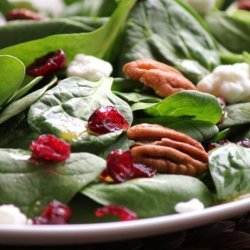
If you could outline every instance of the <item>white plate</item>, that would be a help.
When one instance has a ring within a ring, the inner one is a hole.
[[[94,243],[130,239],[149,236],[183,230],[199,226],[239,215],[250,211],[250,197],[244,199],[208,208],[200,212],[192,212],[184,214],[178,214],[147,219],[125,222],[120,222],[104,223],[71,225],[53,226],[37,226],[39,225],[33,226],[0,226],[0,243],[10,245],[31,244],[35,245],[68,244]]]

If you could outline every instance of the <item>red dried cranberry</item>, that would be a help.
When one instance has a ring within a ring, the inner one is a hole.
[[[39,58],[35,60],[32,64],[27,67],[26,73],[31,76],[37,77],[38,76],[47,76],[52,74],[64,68],[66,64],[66,57],[65,53],[61,50],[60,49],[55,52],[51,52],[46,55]]]
[[[218,142],[210,143],[206,148],[207,151],[209,151],[220,146],[230,143],[231,142],[227,139],[223,140],[222,140]]]
[[[117,216],[121,218],[120,219],[121,221],[125,221],[134,220],[138,218],[136,213],[124,207],[115,205],[108,205],[101,208],[99,208],[95,211],[95,215],[98,217],[101,217],[107,215]]]
[[[32,157],[45,160],[57,162],[64,161],[70,157],[71,148],[69,144],[60,139],[53,135],[46,134],[40,136],[34,141],[31,143],[30,148],[32,152]]]
[[[72,213],[71,210],[67,205],[56,200],[53,200],[53,201],[49,203],[47,207],[43,210],[42,214],[38,217],[33,218],[33,224],[39,225],[44,224],[64,224],[68,223]]]
[[[247,138],[241,140],[237,142],[236,143],[236,144],[243,147],[250,148],[250,140]]]
[[[105,107],[101,107],[96,110],[90,117],[88,121],[88,129],[92,132],[96,134],[104,134],[112,132],[118,130],[124,130],[128,129],[129,125],[125,118],[123,116],[115,107],[111,106],[107,106]]]
[[[19,20],[41,20],[45,18],[41,15],[35,12],[31,11],[27,9],[21,8],[16,8],[18,9],[13,9],[9,11],[5,14],[5,16],[8,21]]]
[[[238,1],[238,8],[241,9],[250,11],[250,0],[242,0]]]
[[[147,177],[149,178],[153,177],[156,173],[157,171],[151,167],[147,166],[143,164],[139,164],[135,163],[133,165],[133,173],[134,173],[133,177],[135,178],[139,178],[139,177],[143,178]]]
[[[132,171],[133,166],[132,157],[130,151],[124,151],[120,149],[116,149],[110,153],[107,159],[107,171],[108,173],[114,181],[120,183],[132,178],[133,174],[133,169]]]
[[[124,151],[120,149],[116,149],[110,153],[107,159],[107,169],[103,172],[102,176],[102,180],[106,182],[108,175],[111,177],[114,182],[119,183],[123,182],[130,179],[144,177],[144,178],[148,178],[152,177],[156,174],[156,170],[152,168],[142,164],[133,163],[133,160],[130,151]]]

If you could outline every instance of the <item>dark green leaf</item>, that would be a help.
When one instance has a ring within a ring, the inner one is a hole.
[[[219,59],[216,46],[212,38],[206,30],[203,23],[201,23],[201,19],[192,13],[178,1],[169,0],[153,1],[146,0],[139,2],[133,10],[129,19],[126,31],[124,45],[120,63],[121,68],[126,62],[142,58],[151,58],[174,66],[179,69],[191,79],[195,81],[209,72],[205,69],[210,69],[219,64]]]
[[[132,123],[132,112],[128,104],[116,96],[111,92],[112,78],[104,78],[97,82],[92,82],[76,77],[72,77],[61,81],[59,85],[48,91],[38,102],[31,106],[28,119],[31,126],[40,133],[52,133],[70,142],[75,150],[84,150],[88,152],[93,152],[97,153],[102,150],[108,145],[114,142],[123,131],[121,130],[99,136],[88,133],[87,128],[87,123],[89,118],[96,109],[102,106],[106,106],[110,105],[116,107],[130,124]]]
[[[97,184],[91,185],[83,189],[82,193],[97,202],[103,205],[115,204],[124,206],[136,212],[140,218],[159,216],[173,213],[175,212],[174,207],[178,202],[187,201],[193,198],[197,198],[207,206],[212,205],[212,197],[206,186],[200,181],[197,178],[179,175],[159,175],[153,178],[141,178],[132,180],[119,184]]]
[[[231,200],[236,198],[239,196],[250,192],[250,149],[245,148],[234,144],[228,144],[224,146],[211,151],[209,158],[209,166],[212,178],[216,187],[217,193],[217,198],[220,200]]]
[[[20,21],[10,22],[0,28],[0,48],[4,48],[21,43],[37,39],[46,37],[51,35],[62,34],[80,33],[85,32],[89,32],[94,30],[104,24],[105,20],[101,19],[74,17],[76,18],[67,18],[47,19],[43,21]]]
[[[84,186],[96,179],[105,167],[106,163],[104,160],[94,155],[83,153],[71,154],[71,157],[66,162],[58,163],[33,163],[30,159],[30,153],[26,151],[2,149],[0,151],[0,180],[1,184],[0,189],[1,194],[0,199],[0,204],[13,204],[19,207],[29,216],[33,216],[39,213],[51,200],[56,199],[66,203],[70,201]]]

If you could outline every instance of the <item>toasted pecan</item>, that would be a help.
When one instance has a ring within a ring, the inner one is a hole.
[[[159,172],[174,174],[181,174],[194,176],[206,171],[208,166],[208,155],[201,144],[187,135],[177,131],[159,125],[145,124],[140,124],[130,128],[127,132],[128,138],[136,141],[137,143],[131,148],[131,152],[134,162],[144,164],[155,168]],[[138,141],[145,142],[148,142],[144,144],[139,144]]]
[[[124,65],[123,71],[127,76],[133,80],[138,80],[144,84],[145,86],[150,87],[154,89],[155,93],[161,97],[166,97],[177,92],[184,90],[195,90],[196,88],[193,83],[183,76],[179,71],[172,67],[163,63],[159,62],[149,59],[143,59],[137,60],[131,62]]]

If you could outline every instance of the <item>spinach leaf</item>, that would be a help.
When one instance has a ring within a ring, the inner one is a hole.
[[[10,1],[5,0],[1,0],[0,3],[0,12],[2,12],[4,14],[8,11],[12,9],[12,5],[8,2]]]
[[[25,72],[25,67],[23,63],[18,59],[12,56],[6,55],[2,56],[0,56],[0,85],[1,89],[0,94],[0,107],[10,98],[11,98],[17,89],[18,89],[22,82],[24,78]]]
[[[52,163],[38,162],[34,164],[30,159],[30,154],[28,151],[24,151],[11,149],[0,149],[0,180],[1,184],[0,189],[1,194],[0,199],[0,204],[13,204],[19,207],[25,213],[29,216],[33,216],[39,214],[41,211],[51,200],[56,199],[66,203],[70,201],[83,187],[96,179],[105,167],[106,163],[104,160],[94,155],[86,153],[72,153],[70,158],[64,162],[60,163]]]
[[[44,94],[46,90],[52,86],[57,80],[57,78],[53,78],[49,83],[40,89],[36,90],[37,91],[32,92],[24,97],[20,99],[16,100],[12,102],[3,109],[0,113],[0,124],[1,124],[11,118],[20,113],[26,109],[32,104],[36,101]],[[20,92],[16,92],[19,93],[20,95]]]
[[[106,19],[102,19],[81,17],[73,18],[59,18],[49,19],[42,21],[36,22],[38,21],[21,21],[9,22],[5,25],[0,28],[0,48],[5,48],[17,44],[37,39],[46,37],[51,35],[62,34],[80,33],[85,32],[90,32],[103,25]]]
[[[245,148],[234,144],[228,144],[224,146],[211,151],[209,158],[209,166],[212,177],[216,188],[218,200],[222,200],[222,201],[234,199],[241,195],[245,194],[250,192],[250,149]]]
[[[249,48],[250,38],[250,20],[246,20],[244,21],[229,15],[224,12],[212,12],[205,18],[211,30],[215,37],[224,47],[233,52],[237,53],[241,53],[244,51],[250,52],[250,46]]]
[[[206,186],[199,180],[197,178],[180,175],[159,175],[152,178],[141,178],[132,180],[119,184],[97,184],[91,185],[83,189],[82,192],[86,196],[103,205],[115,204],[124,206],[136,212],[140,218],[159,216],[168,214],[175,213],[174,207],[178,202],[187,201],[193,198],[197,198],[207,206],[211,205],[213,201],[212,196]]]
[[[26,94],[35,86],[44,78],[42,76],[38,76],[40,77],[37,77],[32,80],[28,83],[24,85],[23,83],[21,86],[7,103],[12,102],[20,98]]]
[[[30,127],[27,122],[27,117],[26,112],[23,112],[12,118],[0,125],[0,133],[1,135],[0,148],[12,148],[28,150],[32,141],[36,139],[39,135],[39,134],[33,131]]]
[[[61,16],[65,17],[70,16],[86,16],[99,17],[110,16],[117,6],[117,1],[115,0],[90,0],[92,1],[87,0],[83,0],[81,1],[76,1],[66,8],[65,9],[61,14]]]
[[[189,118],[193,120],[208,122],[215,124],[220,121],[222,114],[222,110],[217,98],[209,94],[204,93],[196,91],[184,91],[177,93],[166,98],[160,102],[151,107],[145,109],[144,112],[152,117],[161,117],[165,119],[173,117],[173,118],[178,117],[181,119],[185,118]]]
[[[238,125],[250,124],[250,102],[247,103],[243,103],[228,105],[225,110],[226,114],[220,127],[222,129]]]
[[[31,64],[35,59],[40,57],[46,54],[51,51],[54,51],[60,48],[66,53],[69,63],[75,55],[79,53],[83,53],[105,59],[109,61],[115,58],[117,54],[117,50],[119,46],[119,40],[123,31],[129,12],[136,2],[136,0],[122,0],[107,23],[100,28],[92,32],[87,33],[69,34],[63,34],[48,36],[48,37],[16,45],[0,50],[0,54],[9,54],[15,56],[24,62],[25,66]],[[72,41],[74,41],[74,46],[72,46]]]
[[[96,109],[102,106],[106,106],[110,105],[116,107],[130,124],[132,123],[132,112],[128,104],[116,96],[111,92],[112,78],[104,78],[97,82],[92,82],[76,77],[71,77],[59,82],[61,83],[44,94],[38,102],[32,105],[29,112],[28,121],[32,128],[39,133],[52,133],[70,142],[75,150],[84,150],[97,153],[116,140],[123,131],[121,130],[97,136],[87,132],[87,123],[89,118]]]
[[[204,23],[198,17],[179,1],[168,0],[154,1],[145,0],[139,2],[133,10],[128,21],[120,64],[120,68],[127,62],[137,59],[144,58],[151,58],[174,66],[183,72],[189,78],[196,81],[208,73],[207,69],[210,70],[220,62],[215,43],[210,35],[204,27]]]

